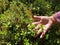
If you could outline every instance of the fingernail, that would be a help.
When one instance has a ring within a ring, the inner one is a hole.
[[[44,37],[42,36],[41,34],[40,38]]]

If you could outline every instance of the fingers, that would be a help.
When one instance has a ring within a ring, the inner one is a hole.
[[[39,30],[40,28],[41,23],[42,25],[42,20],[38,21],[40,22],[34,22],[33,24],[37,25],[36,26],[33,30]]]
[[[44,27],[46,27],[40,36],[40,38],[43,38],[46,33],[51,26],[52,26],[52,22],[50,20],[49,23]]]
[[[31,23],[35,25],[40,24],[39,20],[38,22],[32,22],[34,23]]]
[[[32,18],[37,19],[42,19],[40,18],[44,19],[48,19],[50,17],[46,16],[36,16],[36,15]]]
[[[40,36],[41,40],[43,38],[50,27],[50,24],[47,24],[44,29]]]
[[[40,20],[42,18],[39,16],[34,16],[34,18],[33,16],[34,20]]]
[[[39,29],[36,35],[37,38],[42,32],[41,29]]]
[[[33,29],[34,30],[39,30],[39,24]]]
[[[47,16],[36,16],[36,14],[33,18],[35,19],[33,20],[40,20],[45,19],[49,19],[49,17]]]
[[[40,19],[40,16],[34,16],[35,20],[36,18]]]
[[[45,29],[40,36],[41,40],[43,38],[47,31]]]

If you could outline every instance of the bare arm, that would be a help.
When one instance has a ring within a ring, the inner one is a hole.
[[[60,23],[60,11],[58,12],[57,12],[50,17],[53,21],[55,25],[55,23]]]

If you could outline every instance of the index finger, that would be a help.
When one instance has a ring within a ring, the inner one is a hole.
[[[39,16],[34,16],[34,18],[33,16],[34,20],[41,20],[41,17]]]

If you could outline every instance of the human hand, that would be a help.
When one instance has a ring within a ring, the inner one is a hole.
[[[46,16],[34,16],[34,18],[35,22],[31,23],[37,26],[32,30],[38,30],[37,35],[36,33],[36,38],[39,34],[41,39],[42,38],[43,38],[46,33],[51,26],[52,26],[53,22],[50,17]],[[41,31],[40,27],[39,27],[41,23],[42,25],[43,23],[44,27],[43,31]],[[40,36],[40,34],[41,34],[41,35]]]

